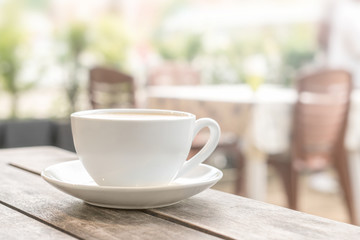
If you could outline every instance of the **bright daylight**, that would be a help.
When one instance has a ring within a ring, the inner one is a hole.
[[[360,0],[76,0],[0,0],[0,239],[300,239],[360,239]]]

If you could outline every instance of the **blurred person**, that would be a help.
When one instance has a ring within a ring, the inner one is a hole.
[[[360,88],[360,0],[330,0],[324,12],[324,16],[319,26],[318,39],[320,50],[314,62],[306,67],[303,71],[312,71],[319,68],[328,68],[343,69],[349,71],[352,75],[354,88]],[[348,126],[345,143],[348,149],[350,168],[358,169],[358,167],[354,166],[352,158],[353,152],[360,148],[360,118],[358,106],[355,104],[351,105],[352,111],[350,109]],[[338,183],[334,178],[332,174],[325,170],[312,175],[309,183],[312,188],[318,191],[335,193],[339,191],[339,187]],[[354,194],[356,194],[360,200],[360,192],[356,190],[358,184],[353,185]],[[356,207],[357,215],[360,216],[360,202],[358,202]],[[348,134],[350,130],[352,133]]]
[[[318,42],[320,46],[321,54],[320,62],[326,67],[331,68],[338,68],[348,70],[353,76],[354,87],[359,88],[360,86],[360,45],[359,41],[360,37],[360,0],[334,0],[330,2],[327,9],[326,9],[324,18],[320,25]]]

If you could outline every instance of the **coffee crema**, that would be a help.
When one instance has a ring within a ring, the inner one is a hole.
[[[94,113],[82,115],[81,117],[86,118],[96,119],[113,120],[172,120],[187,117],[189,117],[189,115],[177,113],[170,113],[172,114],[166,113],[160,113],[148,112],[150,113],[142,112],[137,113],[135,112],[130,113],[124,112],[107,112],[105,113]]]

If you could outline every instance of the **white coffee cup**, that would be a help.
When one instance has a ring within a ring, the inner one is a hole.
[[[213,120],[209,118],[196,119],[195,115],[184,112],[165,110],[139,109],[100,109],[77,112],[71,115],[72,130],[76,151],[85,168],[97,184],[101,186],[140,187],[165,185],[186,173],[208,158],[217,146],[220,135],[219,125]],[[210,136],[208,141],[198,154],[186,161],[193,139],[200,130],[206,127],[210,128]]]

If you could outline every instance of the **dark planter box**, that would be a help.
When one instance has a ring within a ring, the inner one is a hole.
[[[75,150],[72,137],[70,121],[68,120],[61,120],[39,119],[27,119],[25,120],[8,120],[0,122],[0,148],[26,147],[31,146],[41,146],[48,145],[55,146],[71,151],[75,152]]]

